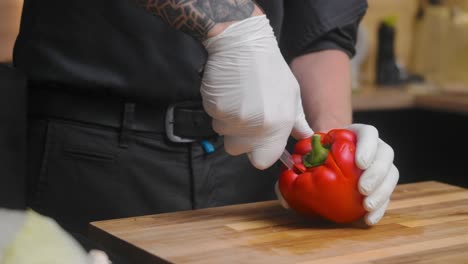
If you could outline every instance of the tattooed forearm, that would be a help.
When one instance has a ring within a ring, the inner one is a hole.
[[[237,21],[250,17],[254,11],[255,5],[253,1],[249,0],[136,0],[142,7],[161,18],[175,28],[193,36],[200,40],[204,40],[207,36],[209,31],[219,23]]]

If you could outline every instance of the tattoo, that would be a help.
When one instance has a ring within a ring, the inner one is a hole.
[[[218,23],[236,21],[242,20],[251,16],[254,10],[255,6],[254,2],[250,0],[136,0],[140,6],[144,7],[145,9],[158,16],[175,28],[193,36],[200,40],[204,40],[211,29]]]

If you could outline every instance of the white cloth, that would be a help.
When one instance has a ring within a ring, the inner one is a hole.
[[[0,232],[1,236],[0,245],[0,263],[5,264],[33,264],[37,263],[60,264],[64,263],[71,264],[109,264],[110,262],[105,253],[101,251],[92,250],[88,255],[81,246],[52,219],[38,214],[31,210],[24,211],[0,209]]]
[[[302,107],[299,85],[281,54],[272,29],[266,16],[262,15],[249,18],[233,24],[218,35],[207,40],[203,43],[208,53],[208,57],[202,82],[201,93],[205,110],[213,119],[213,129],[219,134],[224,136],[225,150],[232,155],[238,155],[247,153],[252,164],[259,169],[264,169],[269,167],[278,160],[286,145],[288,138],[291,134],[298,139],[304,138],[312,135],[312,131],[306,121]]]

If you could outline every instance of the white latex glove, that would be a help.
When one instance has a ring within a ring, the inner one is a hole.
[[[374,225],[380,221],[384,214],[388,206],[390,199],[399,179],[399,171],[393,163],[394,155],[393,149],[386,143],[379,138],[378,131],[374,126],[361,124],[353,124],[347,127],[357,135],[356,164],[359,168],[365,170],[361,176],[359,183],[359,190],[363,195],[367,196],[364,201],[364,208],[369,212],[364,219],[368,225]]]
[[[110,262],[105,253],[97,250],[92,250],[88,255],[80,245],[52,219],[38,214],[31,210],[25,211],[9,210],[0,208],[0,263],[5,264],[36,264],[34,263],[60,264],[64,263],[71,264],[108,264]]]
[[[224,136],[225,151],[233,156],[247,153],[252,164],[259,169],[266,169],[278,160],[286,145],[288,138],[291,134],[298,139],[308,137],[313,134],[305,118],[302,107],[299,85],[281,54],[272,29],[266,16],[262,15],[249,18],[236,23],[230,26],[217,36],[210,38],[203,43],[208,53],[208,58],[202,82],[201,93],[205,110],[213,119],[213,129],[219,134]]]
[[[379,138],[378,131],[374,126],[361,124],[353,124],[345,128],[354,132],[357,137],[357,141],[355,161],[357,166],[364,170],[359,181],[359,191],[366,196],[363,207],[369,212],[363,217],[367,225],[374,225],[378,223],[384,215],[390,201],[390,197],[396,186],[399,178],[399,174],[398,170],[393,163],[394,155],[393,149],[386,143]],[[284,208],[288,209],[289,205],[283,197],[278,187],[278,181],[275,186],[275,191],[280,203]]]

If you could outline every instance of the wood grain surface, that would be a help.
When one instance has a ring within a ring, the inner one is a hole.
[[[90,232],[91,237],[127,257],[131,263],[156,263],[160,262],[183,263],[350,263],[468,263],[468,190],[458,187],[432,181],[400,185],[395,190],[387,213],[378,225],[369,228],[359,223],[339,226],[331,223],[307,221],[280,207],[277,202],[273,201],[164,214],[96,222],[91,223]]]

